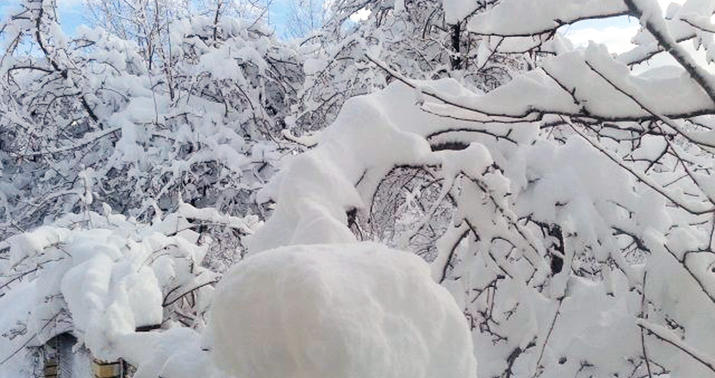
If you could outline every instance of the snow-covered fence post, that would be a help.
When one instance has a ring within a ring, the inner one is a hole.
[[[43,376],[46,378],[53,378],[58,377],[58,369],[59,371],[58,360],[54,355],[50,357],[46,357],[44,363]]]
[[[92,371],[95,378],[125,378],[125,373],[124,365],[121,359],[119,360],[109,362],[93,358],[92,363]]]
[[[73,368],[80,365],[76,361],[85,357],[85,353],[81,351],[74,351],[72,350],[77,341],[75,337],[68,332],[62,332],[49,339],[41,345],[38,345],[40,357],[42,355],[42,377],[49,378],[70,378],[76,376],[82,376],[80,372],[76,372]]]

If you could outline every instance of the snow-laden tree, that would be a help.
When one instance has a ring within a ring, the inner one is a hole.
[[[281,28],[285,29],[284,33],[293,38],[301,38],[310,34],[322,26],[325,20],[328,2],[317,0],[291,0],[281,7],[286,7],[287,19]]]
[[[61,32],[54,0],[26,0],[15,6],[0,27],[3,49],[0,61],[0,277],[1,307],[14,309],[0,315],[0,375],[29,374],[25,346],[37,346],[61,332],[71,331],[96,357],[109,360],[121,357],[138,367],[138,374],[177,376],[171,369],[183,369],[184,376],[199,376],[195,369],[201,367],[199,337],[212,288],[221,272],[244,254],[243,239],[265,215],[254,194],[272,174],[280,157],[298,146],[282,137],[283,120],[303,75],[299,55],[275,39],[256,18],[247,21],[227,16],[219,6],[212,14],[191,13],[168,7],[172,2],[134,2],[136,15],[104,19],[107,29],[80,27],[72,38]],[[192,355],[197,364],[165,367],[165,361],[182,353]],[[159,336],[136,332],[159,325],[164,329]],[[138,17],[142,12],[156,17]]]
[[[233,18],[196,15],[162,17],[156,34],[135,33],[124,37],[115,24],[113,34],[102,28],[80,28],[72,39],[63,34],[56,20],[54,0],[30,0],[23,2],[2,25],[2,38],[6,48],[0,64],[2,93],[0,104],[0,160],[2,164],[0,208],[0,235],[8,236],[85,207],[95,210],[104,202],[117,211],[147,221],[175,209],[179,198],[198,207],[211,207],[235,215],[251,212],[261,215],[263,208],[255,204],[254,193],[272,173],[276,160],[296,147],[282,136],[283,122],[302,77],[301,61],[293,50],[277,42],[255,19],[249,23]],[[238,247],[238,234],[221,237],[224,252]]]
[[[487,53],[480,49],[482,37],[463,32],[464,20],[454,21],[447,17],[440,0],[399,1],[371,1],[343,0],[331,2],[323,27],[301,41],[300,46],[306,58],[304,69],[306,78],[288,122],[288,126],[298,128],[297,132],[304,130],[320,130],[332,122],[345,101],[350,98],[384,88],[393,78],[390,74],[372,65],[366,57],[366,52],[417,79],[457,78],[470,88],[488,91],[504,83],[517,71],[529,66],[530,58],[514,51]],[[480,1],[480,10],[494,1]]]
[[[84,8],[92,24],[102,26],[110,33],[122,39],[134,42],[139,48],[141,56],[148,61],[148,66],[152,67],[153,62],[160,64],[159,60],[165,60],[170,53],[171,28],[176,19],[200,16],[210,19],[212,24],[212,35],[213,39],[221,38],[221,20],[228,17],[239,19],[250,24],[265,21],[270,1],[254,0],[237,1],[233,0],[82,0]]]
[[[446,20],[461,20],[470,36],[481,39],[481,57],[500,52],[526,51],[537,65],[490,92],[475,91],[461,77],[426,82],[420,74],[365,48],[365,57],[398,81],[379,93],[347,100],[333,124],[321,134],[316,148],[292,160],[265,192],[279,203],[274,214],[249,242],[249,253],[291,244],[349,242],[375,239],[422,254],[431,261],[434,278],[452,291],[472,325],[480,377],[509,376],[613,376],[626,377],[683,376],[715,376],[712,316],[715,311],[715,194],[713,184],[715,99],[713,69],[713,0],[691,0],[662,12],[655,0],[541,1],[505,0],[481,10],[472,2],[445,2]],[[614,56],[599,44],[576,50],[558,36],[557,28],[577,21],[627,15],[640,19],[642,29],[635,39],[636,49]],[[670,54],[675,65],[637,73],[654,54]]]

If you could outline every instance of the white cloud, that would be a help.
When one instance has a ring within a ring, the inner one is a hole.
[[[601,28],[593,27],[578,29],[573,29],[566,32],[566,37],[577,47],[586,47],[590,41],[606,45],[611,53],[621,53],[629,50],[636,46],[631,43],[632,37],[636,34],[639,29],[639,25],[634,23],[624,26],[609,26]]]
[[[615,21],[606,19],[588,23],[588,27],[581,26],[577,23],[569,27],[564,29],[563,34],[573,43],[575,47],[586,47],[590,41],[606,45],[609,52],[617,54],[625,52],[635,47],[631,40],[641,27],[638,22],[634,20],[630,22]],[[677,65],[674,59],[668,54],[662,53],[655,56],[647,62],[636,66],[634,72],[639,73],[654,68]],[[707,64],[703,49],[696,51],[691,42],[684,42],[682,45],[695,59],[701,65],[711,72],[715,72],[715,64]],[[665,12],[670,3],[683,4],[685,0],[658,0],[662,10]]]
[[[624,23],[611,19],[599,20],[601,21],[590,22],[588,27],[579,27],[578,23],[565,30],[565,35],[576,47],[585,47],[591,41],[598,43],[605,44],[611,53],[621,53],[629,50],[635,46],[630,41],[639,29],[640,25],[635,21],[628,23]],[[683,4],[685,0],[658,0],[661,9],[665,12],[671,3]]]

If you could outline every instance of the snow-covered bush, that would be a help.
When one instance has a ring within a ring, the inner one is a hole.
[[[50,221],[70,212],[99,209],[99,203],[106,203],[119,212],[147,223],[155,216],[176,210],[180,199],[200,208],[212,207],[231,215],[257,214],[262,217],[267,209],[255,203],[254,193],[272,174],[281,156],[301,147],[282,137],[283,122],[302,77],[301,60],[292,49],[272,38],[260,23],[249,23],[232,18],[186,15],[163,22],[160,31],[139,41],[98,28],[79,27],[74,38],[64,35],[55,16],[55,1],[23,1],[0,27],[0,36],[6,47],[0,63],[0,182],[0,238]],[[223,250],[240,253],[238,235],[222,238]]]
[[[286,377],[302,378],[321,377],[345,378],[382,377],[418,378],[423,377],[465,378],[476,376],[476,367],[467,323],[451,295],[432,280],[428,265],[414,254],[388,249],[380,244],[362,243],[286,247],[260,253],[243,260],[228,272],[218,285],[211,313],[214,361],[233,376],[247,378]]]
[[[175,353],[200,353],[199,333],[205,324],[205,318],[218,274],[202,266],[210,241],[198,242],[200,235],[194,231],[200,224],[208,222],[250,233],[253,220],[218,215],[215,211],[197,209],[182,203],[177,212],[147,226],[112,212],[107,205],[103,214],[93,213],[66,216],[52,224],[11,237],[0,245],[0,299],[3,311],[0,333],[10,338],[0,339],[3,361],[0,371],[11,376],[13,371],[9,366],[28,368],[21,365],[28,345],[40,345],[56,335],[68,331],[97,358],[108,360],[123,358],[139,368],[138,375],[155,376],[161,372],[167,359]],[[174,369],[194,365],[204,368],[198,361],[170,365]],[[161,351],[174,343],[183,344],[187,349]],[[4,363],[16,354],[17,360],[8,366]],[[161,333],[145,333],[155,328],[164,328]]]

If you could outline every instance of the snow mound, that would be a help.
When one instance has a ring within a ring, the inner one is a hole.
[[[208,363],[207,353],[202,352],[200,331],[204,328],[203,314],[207,312],[213,290],[210,284],[218,279],[218,274],[200,265],[207,251],[207,244],[198,245],[199,234],[190,229],[194,222],[212,222],[251,232],[251,219],[225,216],[211,209],[199,209],[181,202],[178,211],[156,219],[150,225],[113,213],[107,204],[103,213],[70,214],[42,227],[10,237],[6,242],[5,259],[0,258],[0,361],[8,359],[7,364],[0,362],[0,377],[30,376],[35,364],[31,353],[20,353],[26,346],[41,346],[58,334],[70,332],[78,339],[77,348],[83,345],[97,358],[109,361],[122,358],[138,369],[133,377],[207,377],[212,368]],[[178,312],[194,316],[193,323],[175,321]],[[144,327],[162,326],[151,332],[144,332]]]
[[[431,279],[429,266],[417,256],[371,243],[282,247],[253,255],[235,266],[220,282],[214,298],[211,320],[213,339],[213,357],[217,365],[228,373],[241,378],[314,378],[318,377],[347,378],[420,377],[459,378],[476,376],[476,362],[473,355],[471,337],[464,317],[451,295]]]

